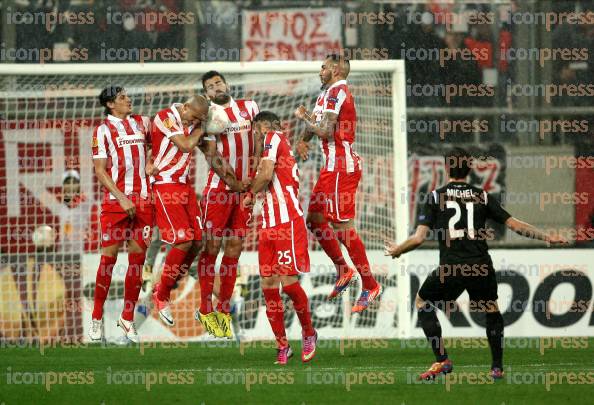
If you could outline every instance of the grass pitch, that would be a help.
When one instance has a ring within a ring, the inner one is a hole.
[[[447,403],[466,404],[525,404],[594,403],[594,339],[565,337],[566,341],[509,339],[504,355],[506,377],[494,384],[488,377],[490,353],[485,340],[455,340],[449,342],[449,354],[454,363],[454,372],[433,382],[418,382],[415,377],[433,362],[432,352],[421,340],[411,341],[384,340],[337,342],[320,341],[316,358],[307,365],[300,363],[300,342],[291,342],[296,354],[285,367],[274,366],[275,352],[273,345],[267,342],[241,345],[233,342],[149,344],[145,346],[124,347],[93,345],[74,347],[32,348],[6,347],[0,348],[0,404],[10,405],[15,404],[208,404],[404,404]]]

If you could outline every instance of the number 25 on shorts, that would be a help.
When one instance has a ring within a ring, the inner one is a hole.
[[[277,251],[278,256],[278,264],[281,265],[290,265],[292,262],[292,258],[290,254],[290,250],[287,250],[283,251]]]

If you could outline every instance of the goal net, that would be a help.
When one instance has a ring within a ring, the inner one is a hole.
[[[292,113],[301,103],[311,110],[320,91],[318,62],[257,62],[253,63],[204,63],[129,65],[49,65],[41,66],[7,65],[0,74],[0,243],[0,341],[43,342],[67,339],[86,341],[92,307],[96,271],[99,263],[99,213],[100,189],[94,175],[90,153],[93,128],[104,118],[97,96],[103,87],[110,85],[124,86],[132,100],[134,113],[152,117],[161,109],[201,91],[200,75],[209,70],[217,70],[225,75],[233,97],[254,99],[262,110],[271,110],[282,118],[285,130],[291,140],[297,139],[303,129]],[[310,299],[314,326],[322,339],[400,337],[408,335],[410,298],[405,260],[395,263],[382,255],[385,239],[403,239],[408,232],[406,132],[404,66],[400,61],[365,62],[353,61],[348,81],[357,106],[356,150],[363,158],[363,179],[358,189],[356,225],[366,245],[373,272],[385,289],[379,304],[360,315],[352,316],[349,309],[360,292],[360,284],[335,302],[325,301],[336,277],[334,267],[314,240],[310,240],[311,272],[300,279]],[[170,329],[161,324],[150,302],[150,283],[141,293],[135,316],[138,332],[144,340],[197,340],[209,339],[193,315],[201,300],[195,266],[172,293],[172,311],[177,324]],[[272,339],[260,287],[257,262],[257,220],[247,238],[233,299],[235,335],[254,340]],[[122,308],[127,256],[123,250],[118,259],[104,313],[106,340],[115,340],[119,335],[115,324]],[[320,148],[316,146],[307,161],[298,161],[301,176],[300,197],[304,212],[322,164]],[[198,194],[202,193],[208,168],[200,152],[196,152],[192,168],[192,181]],[[285,319],[289,338],[300,338],[300,328],[293,310],[288,304]],[[158,278],[166,248],[155,243],[157,254],[153,267],[153,279]]]

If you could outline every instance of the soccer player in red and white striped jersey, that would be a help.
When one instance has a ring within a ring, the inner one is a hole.
[[[247,207],[252,205],[252,195],[264,191],[263,224],[259,234],[259,267],[262,287],[267,309],[266,313],[277,341],[277,364],[286,364],[292,352],[287,340],[284,324],[284,312],[282,300],[279,291],[279,286],[290,297],[302,327],[303,344],[302,349],[302,362],[309,362],[315,355],[317,334],[312,325],[308,299],[299,282],[298,275],[309,272],[310,266],[308,251],[307,230],[298,198],[299,182],[299,172],[288,139],[280,130],[280,118],[270,111],[263,111],[256,116],[253,121],[256,141],[263,144],[263,151],[256,176],[251,185],[250,192],[245,198],[244,203]]]
[[[241,204],[244,186],[255,173],[257,162],[255,158],[255,148],[252,132],[251,121],[259,111],[256,101],[244,99],[233,99],[229,93],[229,88],[222,73],[210,71],[202,75],[202,85],[207,98],[214,104],[223,108],[229,121],[225,129],[214,137],[204,140],[212,148],[216,148],[235,173],[235,179],[226,183],[211,166],[207,182],[202,194],[202,218],[206,233],[205,249],[200,256],[198,269],[201,293],[201,304],[196,316],[205,324],[211,324],[215,328],[209,328],[217,337],[232,337],[231,327],[230,302],[236,280],[238,263],[243,247],[243,241],[249,229],[248,223],[252,214],[246,211]],[[220,287],[216,312],[212,304],[212,295],[215,277],[214,270],[217,257],[221,248],[223,238],[225,238],[225,246],[219,271]]]
[[[150,118],[137,115],[131,115],[132,107],[131,101],[122,87],[107,87],[99,95],[100,104],[105,108],[106,118],[93,132],[92,151],[95,172],[98,180],[105,190],[100,214],[102,251],[96,279],[91,329],[89,335],[92,340],[102,340],[102,329],[103,307],[109,290],[113,268],[116,262],[118,252],[124,240],[128,240],[128,267],[125,279],[124,309],[118,323],[129,340],[137,343],[138,337],[133,322],[134,309],[139,296],[142,280],[142,271],[147,245],[150,241],[153,222],[153,209],[149,179],[145,171],[147,161],[146,144],[150,143]]]
[[[184,104],[178,103],[158,112],[153,121],[152,137],[153,143],[155,172],[151,179],[154,188],[156,220],[163,242],[173,245],[166,258],[160,282],[155,285],[153,298],[161,319],[166,325],[173,326],[174,321],[169,304],[170,292],[176,281],[188,270],[202,245],[202,227],[196,195],[193,187],[188,181],[189,162],[197,145],[205,154],[206,159],[219,175],[229,182],[234,181],[234,174],[225,164],[215,149],[210,148],[203,140],[210,139],[205,130],[209,109],[208,101],[202,96],[194,96]]]
[[[298,149],[302,158],[307,158],[307,141],[315,135],[320,138],[325,162],[319,178],[312,192],[308,213],[308,226],[325,251],[335,264],[338,272],[336,284],[328,299],[337,298],[355,279],[353,270],[348,267],[341,252],[339,241],[345,246],[362,280],[362,293],[352,309],[353,313],[362,311],[382,293],[381,285],[373,278],[364,245],[354,226],[356,193],[362,172],[361,161],[353,146],[355,140],[356,120],[355,102],[346,81],[350,68],[349,61],[338,55],[329,55],[322,64],[320,76],[324,90],[317,101],[313,117],[309,115],[305,107],[301,105],[295,112],[296,117],[304,121],[307,126],[307,133]],[[329,227],[328,222],[332,224],[333,229]]]

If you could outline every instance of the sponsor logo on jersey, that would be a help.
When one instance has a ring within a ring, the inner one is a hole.
[[[227,127],[225,129],[225,133],[227,134],[236,133],[234,132],[249,131],[251,128],[251,121],[247,120],[248,121],[244,121],[236,123],[229,123]]]
[[[123,136],[116,138],[116,140],[117,144],[120,148],[127,145],[133,145],[144,144],[145,142],[144,136],[140,135],[125,135],[127,136]]]

